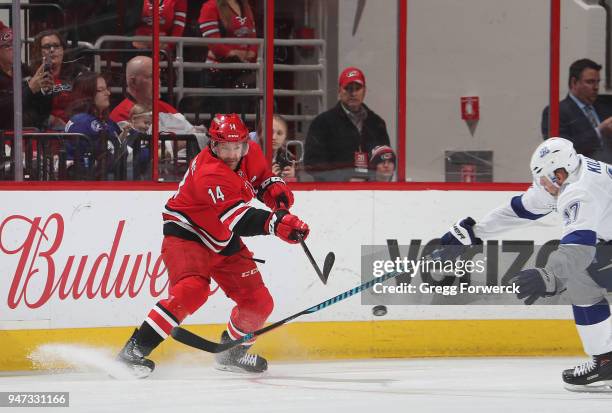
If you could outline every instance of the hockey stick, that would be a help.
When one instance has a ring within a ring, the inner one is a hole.
[[[218,343],[207,340],[181,327],[174,327],[171,332],[172,337],[176,340],[182,343],[195,348],[212,353],[219,353],[246,342],[269,331],[277,328],[302,315],[316,312],[356,294],[373,286],[395,277],[401,274],[400,272],[391,272],[366,282],[356,287],[342,293],[319,304],[304,310],[253,332],[247,334],[241,338],[223,343]]]
[[[326,284],[332,267],[335,261],[335,255],[333,252],[329,252],[324,261],[323,270],[322,272],[314,259],[303,238],[301,234],[298,234],[297,236],[302,247],[305,253],[320,279],[324,284]]]

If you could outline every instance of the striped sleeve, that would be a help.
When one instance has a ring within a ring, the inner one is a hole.
[[[208,1],[203,4],[198,21],[200,32],[203,38],[221,38],[220,26],[221,22],[217,7],[216,0]],[[231,51],[233,46],[226,44],[209,44],[209,49],[214,55],[217,58],[225,58]]]
[[[243,201],[239,201],[231,206],[221,213],[219,217],[221,221],[230,231],[234,231],[235,226],[236,226],[252,207]]]
[[[173,25],[171,33],[171,36],[178,37],[182,37],[185,28],[187,15],[187,4],[186,0],[177,0],[174,11],[174,18]]]
[[[184,212],[180,212],[166,205],[162,214],[164,224],[173,224],[189,232],[197,237],[202,243],[215,252],[219,252],[225,248],[230,242],[233,235],[231,231],[219,228],[219,234],[213,234],[210,229],[206,229],[198,225]]]

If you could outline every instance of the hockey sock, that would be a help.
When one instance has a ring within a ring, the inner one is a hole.
[[[158,302],[151,310],[140,328],[137,340],[138,344],[151,349],[151,350],[158,346],[161,342],[167,338],[173,327],[177,326],[180,324],[175,317]]]
[[[612,326],[610,318],[610,308],[606,299],[603,299],[599,302],[590,306],[581,306],[573,305],[574,319],[586,353],[592,355],[597,355],[607,353],[612,351]]]

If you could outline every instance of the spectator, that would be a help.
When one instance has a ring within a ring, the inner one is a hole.
[[[297,162],[295,154],[291,152],[288,146],[287,135],[288,137],[288,125],[286,120],[281,115],[275,114],[273,117],[273,123],[272,128],[273,132],[272,137],[272,146],[273,152],[272,171],[276,176],[280,176],[287,181],[296,181],[296,164]]]
[[[110,118],[122,127],[129,126],[130,111],[136,103],[151,108],[153,104],[153,73],[152,58],[145,56],[136,56],[129,61],[126,68],[126,82],[127,86],[126,97],[110,114]],[[205,133],[206,128],[192,125],[188,120],[171,105],[161,100],[157,96],[159,115],[159,131],[168,135],[192,135],[196,136],[198,149],[206,148],[207,140]],[[172,161],[176,153],[176,158],[187,161],[186,143],[184,139],[177,142],[176,149],[168,139],[164,146],[164,161]],[[174,179],[177,172],[182,176],[183,171],[164,173],[164,179]]]
[[[69,117],[67,109],[71,101],[72,85],[73,80],[81,73],[87,71],[84,66],[74,63],[64,63],[64,52],[67,46],[65,40],[57,30],[45,30],[35,36],[32,48],[30,67],[30,73],[36,73],[41,67],[52,76],[53,87],[43,89],[36,94],[34,107],[27,108],[36,126],[42,129],[64,130]]]
[[[139,104],[135,104],[131,109],[129,113],[129,122],[126,126],[128,131],[127,137],[123,148],[127,153],[126,165],[127,169],[127,179],[131,180],[136,178],[141,179],[150,178],[150,140],[152,120],[152,115],[151,108],[147,106]]]
[[[569,92],[566,98],[560,102],[559,111],[559,136],[572,141],[577,152],[586,156],[606,162],[612,162],[611,140],[612,136],[612,105],[602,103],[598,96],[601,65],[589,59],[581,59],[572,63],[569,70]],[[544,140],[549,138],[549,106],[543,110],[541,127]]]
[[[13,104],[13,38],[11,29],[0,22],[0,113],[4,114],[0,118],[0,130],[9,130],[13,129],[13,115],[14,111]],[[33,105],[32,100],[35,94],[39,93],[42,88],[50,88],[53,84],[50,74],[46,74],[43,69],[42,65],[38,67],[33,77],[28,77],[29,71],[26,65],[22,64],[22,75],[25,80],[23,84],[22,93],[23,106],[28,107]],[[32,123],[30,118],[26,116],[23,119],[23,124],[27,126]]]
[[[152,58],[145,56],[136,56],[129,61],[126,67],[126,98],[117,106],[111,111],[110,118],[117,123],[128,121],[131,108],[137,103],[151,108],[153,104],[153,69]],[[164,113],[173,115],[179,112],[169,104],[159,99],[158,95],[158,106],[160,114]]]
[[[223,37],[232,38],[253,38],[257,37],[253,12],[247,0],[208,0],[201,6],[200,15],[198,21],[202,37],[214,39]],[[207,63],[254,63],[257,58],[257,45],[219,44],[211,44],[208,48]],[[239,69],[233,70],[210,69],[205,71],[205,78],[204,83],[206,87],[229,88],[247,88],[255,86],[255,71]],[[209,105],[213,107],[212,113],[233,111],[244,114],[248,109],[248,105],[252,98],[241,97],[232,99],[226,97],[209,100]]]
[[[113,155],[117,155],[127,135],[127,128],[123,132],[117,124],[108,117],[111,93],[103,76],[94,72],[86,72],[75,78],[73,86],[73,100],[70,105],[69,110],[71,117],[65,128],[66,133],[80,133],[90,138],[90,146],[84,141],[80,140],[79,152],[84,155],[85,168],[93,162],[95,166],[95,179],[115,178],[122,174],[115,169],[116,164]],[[74,145],[68,145],[67,150],[68,159],[75,159],[75,153],[77,149]]]
[[[391,182],[393,179],[396,167],[396,157],[395,153],[391,147],[385,145],[381,145],[374,148],[371,153],[370,158],[370,167],[372,171],[372,176],[370,180],[380,182]]]
[[[202,6],[198,22],[203,38],[219,38],[223,37],[234,38],[256,38],[255,22],[252,10],[247,0],[208,0]],[[211,44],[208,51],[207,62],[255,62],[257,55],[257,45]]]
[[[272,171],[274,175],[281,177],[287,181],[297,181],[296,168],[297,158],[293,152],[288,148],[288,143],[287,139],[288,133],[288,125],[286,119],[280,115],[274,113],[272,128],[272,148],[273,152],[272,161]],[[262,125],[260,124],[256,133],[250,133],[249,138],[257,142],[261,147],[265,147],[265,138],[263,135]]]
[[[159,2],[159,19],[160,25],[159,36],[165,36],[182,37],[186,24],[187,0],[167,0]],[[140,36],[152,36],[153,32],[153,9],[151,0],[144,0],[141,17],[141,23],[136,30],[135,35]],[[140,49],[152,47],[149,42],[133,42],[133,46]],[[174,51],[174,46],[173,42],[168,44],[161,44],[169,51]]]
[[[368,177],[368,155],[377,145],[389,145],[389,138],[384,120],[370,109],[363,103],[366,93],[366,80],[362,71],[354,67],[349,67],[342,72],[339,78],[339,101],[335,107],[319,115],[312,121],[306,138],[304,160],[306,171],[317,181],[365,181]]]
[[[144,105],[139,104],[135,104],[131,109],[129,113],[129,117],[130,123],[133,129],[141,133],[149,133],[151,128],[152,120],[152,115],[151,108]]]

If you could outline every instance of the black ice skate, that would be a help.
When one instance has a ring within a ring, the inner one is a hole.
[[[578,392],[612,392],[612,352],[594,356],[593,359],[579,365],[574,368],[563,371],[562,378],[565,383],[564,387],[568,390]]]
[[[256,373],[261,373],[267,370],[267,362],[265,358],[255,354],[251,354],[247,352],[248,348],[247,346],[239,345],[216,355],[217,369],[226,371]],[[231,341],[227,331],[223,331],[221,338],[221,343]]]
[[[138,329],[137,328],[118,355],[117,359],[129,367],[137,378],[146,378],[155,369],[155,362],[144,357],[149,355],[152,349],[139,345],[137,342]]]

